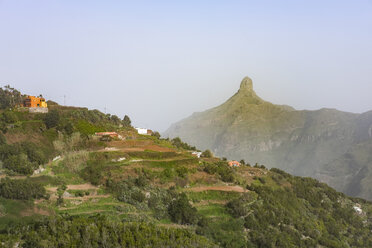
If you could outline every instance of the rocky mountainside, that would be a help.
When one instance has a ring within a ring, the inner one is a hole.
[[[361,114],[349,113],[327,108],[314,111],[298,110],[286,105],[275,105],[262,99],[254,92],[252,80],[247,77],[242,80],[239,91],[233,96],[221,105],[203,112],[195,113],[189,117],[174,124],[165,132],[164,136],[175,137],[180,137],[187,142],[202,149],[211,149],[216,155],[231,158],[240,158],[253,163],[262,163],[270,167],[276,167],[296,175],[314,177],[349,195],[372,199],[372,190],[367,187],[372,178],[372,111]]]

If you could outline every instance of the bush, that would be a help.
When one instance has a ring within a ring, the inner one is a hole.
[[[21,153],[21,154],[9,156],[5,161],[4,159],[4,168],[25,175],[30,175],[32,174],[34,170],[38,168],[38,166],[36,163],[32,163],[28,161],[27,157],[25,154]]]
[[[136,201],[139,202],[143,202],[145,199],[146,198],[144,194],[140,191],[136,191],[132,193],[131,194],[131,198]]]
[[[5,198],[23,200],[38,199],[46,196],[46,191],[42,184],[35,182],[33,182],[29,179],[19,179],[12,180],[8,178],[7,178],[0,180],[0,196]]]
[[[168,213],[170,216],[172,221],[179,224],[196,224],[198,220],[198,216],[196,208],[192,207],[188,200],[188,199],[185,193],[181,193],[176,199],[171,202],[168,209]]]
[[[187,150],[195,150],[197,149],[193,146],[190,146],[190,145],[184,142],[182,142],[182,140],[178,137],[175,138],[171,140],[172,145],[173,145],[178,148],[181,148]]]
[[[17,115],[12,111],[5,111],[1,116],[1,120],[4,121],[4,122],[9,124],[14,123],[18,121]]]
[[[92,183],[94,185],[100,185],[103,178],[103,173],[104,165],[103,165],[99,163],[88,163],[87,167],[85,167],[82,171],[81,169],[80,175],[83,179],[88,181]]]
[[[213,164],[206,164],[204,167],[204,171],[208,173],[209,174],[215,174],[217,173],[220,177],[222,181],[227,182],[233,182],[235,178],[233,169],[228,166],[226,162],[221,161]]]
[[[57,110],[53,110],[51,111],[45,115],[44,120],[44,122],[46,126],[48,129],[58,126],[60,120],[60,116],[58,111]]]
[[[201,155],[201,157],[209,158],[213,157],[213,155],[211,151],[207,149],[207,150],[204,151]]]

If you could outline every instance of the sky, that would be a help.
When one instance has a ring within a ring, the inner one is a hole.
[[[224,1],[220,0],[156,1],[34,0],[0,0],[0,87],[8,84],[31,96],[40,94],[61,104],[86,107],[117,115],[121,118],[126,114],[130,116],[134,125],[164,132],[171,124],[192,114],[222,104],[239,89],[240,82],[245,75],[251,77],[257,94],[262,98],[276,104],[287,104],[299,109],[313,110],[325,107],[358,113],[372,110],[372,0],[315,0],[311,1],[297,0]]]

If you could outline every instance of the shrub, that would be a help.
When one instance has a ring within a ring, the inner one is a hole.
[[[178,137],[175,138],[171,140],[172,145],[173,145],[178,148],[181,148],[187,150],[196,150],[196,149],[193,145],[193,147],[188,144],[184,142],[182,142],[182,140]]]
[[[138,202],[143,202],[145,199],[146,198],[144,194],[140,191],[133,191],[135,192],[131,193],[131,198],[134,200]]]
[[[43,197],[46,195],[46,191],[42,184],[35,182],[33,182],[29,179],[14,179],[14,180],[7,178],[0,180],[0,196],[5,198],[12,199],[27,200],[34,199],[38,199]]]
[[[207,149],[207,150],[204,151],[201,155],[201,157],[209,158],[213,157],[213,155],[211,151]]]
[[[8,124],[17,122],[18,120],[17,115],[12,111],[5,111],[1,116],[1,120]]]
[[[33,163],[29,162],[26,155],[22,153],[21,153],[17,155],[13,155],[9,156],[5,161],[4,159],[4,168],[8,169],[15,172],[25,175],[31,175],[33,172],[38,166],[36,163]]]
[[[104,165],[103,165],[100,163],[88,163],[87,167],[85,167],[82,171],[81,169],[80,175],[83,179],[88,181],[92,183],[94,185],[99,185],[101,182],[103,178],[103,173]]]
[[[170,216],[172,221],[179,224],[193,224],[197,223],[198,219],[198,216],[196,208],[192,207],[188,200],[188,199],[185,193],[181,193],[176,199],[171,202],[168,208],[168,213]]]
[[[156,131],[152,133],[152,137],[153,136],[157,138],[160,139],[161,136],[159,132]]]
[[[147,179],[144,175],[140,175],[137,179],[136,177],[135,184],[139,187],[144,187],[148,184],[148,180]]]
[[[44,122],[47,128],[49,129],[55,127],[59,124],[60,119],[60,115],[58,111],[57,110],[53,110],[51,111],[45,115],[44,120]]]

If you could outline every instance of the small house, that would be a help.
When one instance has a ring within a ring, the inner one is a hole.
[[[230,167],[240,167],[241,163],[240,165],[240,162],[236,161],[229,161],[228,164]]]
[[[24,107],[31,108],[47,108],[47,104],[44,98],[40,97],[31,96],[27,96],[25,100],[24,101]]]
[[[200,158],[202,153],[202,152],[193,151],[191,154],[193,155],[191,156],[196,156],[194,157]]]
[[[143,135],[150,135],[152,134],[152,130],[147,129],[143,128],[134,128],[137,130],[138,134]]]

